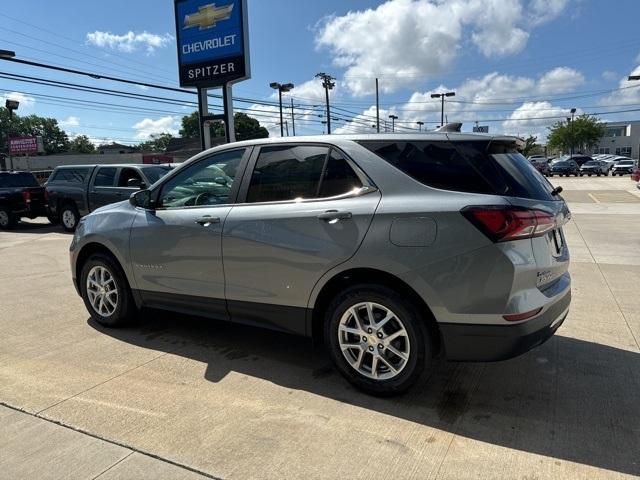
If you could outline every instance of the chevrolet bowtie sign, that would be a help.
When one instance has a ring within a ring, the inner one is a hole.
[[[180,83],[182,87],[212,88],[250,78],[246,10],[246,0],[221,0],[213,2],[209,0],[175,0],[176,32],[180,77]]]

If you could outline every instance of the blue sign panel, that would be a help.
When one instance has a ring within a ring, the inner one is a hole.
[[[249,78],[248,51],[246,32],[246,0],[184,0],[176,0],[175,4],[177,45],[181,86],[193,86],[205,88],[221,86],[227,83]]]

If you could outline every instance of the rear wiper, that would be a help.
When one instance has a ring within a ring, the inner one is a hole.
[[[556,196],[560,194],[563,190],[564,189],[560,186],[559,186],[555,188],[550,192],[552,196]]]

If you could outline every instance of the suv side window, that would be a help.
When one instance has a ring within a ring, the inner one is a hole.
[[[137,179],[141,183],[143,183],[143,180],[141,176],[138,171],[132,168],[122,168],[119,177],[117,185],[119,187],[127,187],[128,181],[131,179]]]
[[[482,173],[463,156],[458,151],[451,143],[443,141],[398,142],[380,141],[367,142],[363,141],[360,144],[414,179],[426,185],[440,189],[467,192],[492,194],[495,190]]]
[[[117,169],[114,167],[103,167],[98,170],[94,182],[94,186],[99,187],[110,187],[114,186],[114,182]]]
[[[363,186],[360,179],[340,152],[332,148],[323,173],[318,196],[322,198],[327,197],[331,197],[344,194]]]
[[[236,181],[236,174],[246,150],[239,149],[214,155],[198,162],[179,173],[164,184],[158,199],[158,206],[166,208],[177,208],[195,206],[229,204],[229,197],[233,186]]]
[[[287,200],[316,198],[318,193],[319,185],[329,148],[321,146],[305,145],[307,146],[278,146],[261,148],[255,167],[252,173],[246,201],[250,203],[261,202],[288,201]]]

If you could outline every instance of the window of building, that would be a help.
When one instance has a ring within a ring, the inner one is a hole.
[[[626,136],[626,127],[622,126],[617,126],[613,127],[606,127],[606,130],[605,137],[617,137]]]
[[[625,156],[631,156],[632,151],[632,147],[627,147],[629,146],[625,147],[616,147],[615,153],[616,155]]]

